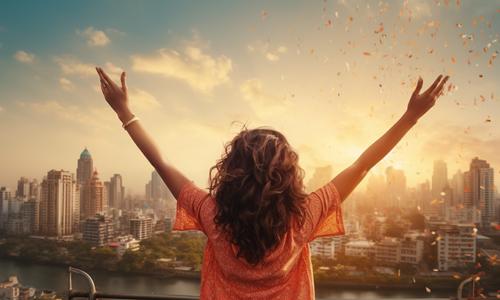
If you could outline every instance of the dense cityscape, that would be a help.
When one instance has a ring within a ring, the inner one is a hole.
[[[486,161],[476,157],[471,160],[469,170],[463,172],[459,170],[449,177],[446,162],[439,160],[434,162],[432,179],[413,187],[407,187],[404,171],[391,167],[386,169],[385,175],[372,175],[367,179],[366,190],[357,192],[344,202],[343,209],[345,232],[343,236],[318,238],[310,244],[316,281],[323,284],[349,284],[422,288],[430,294],[434,288],[453,290],[460,281],[472,275],[482,274],[485,288],[499,286],[500,270],[497,259],[500,255],[500,202],[494,184],[494,169]],[[14,191],[7,187],[0,187],[0,256],[15,259],[114,271],[198,278],[205,239],[201,233],[191,232],[183,233],[171,231],[175,214],[175,201],[157,172],[153,171],[142,198],[128,195],[121,174],[115,174],[107,181],[101,180],[89,150],[84,148],[77,162],[76,175],[70,171],[50,170],[42,180],[20,177]],[[6,299],[55,299],[59,297],[55,292],[40,291],[24,286],[13,273],[6,281],[0,283],[0,296]],[[331,166],[318,167],[306,186],[310,192],[318,188],[333,176]]]

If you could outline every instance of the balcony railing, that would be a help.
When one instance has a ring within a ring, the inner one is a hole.
[[[115,294],[97,292],[94,281],[90,275],[84,271],[80,269],[69,267],[68,272],[69,276],[68,285],[68,300],[80,298],[85,298],[90,300],[103,299],[127,299],[150,300],[188,300],[199,299],[198,297],[175,295],[154,296],[146,295]],[[89,291],[87,292],[73,291],[72,286],[72,274],[77,274],[83,276],[87,281],[89,285]],[[462,300],[463,299],[463,289],[465,285],[469,283],[472,284],[472,295],[474,295],[474,290],[475,284],[483,274],[476,274],[462,281],[457,290],[457,294],[455,299]]]
[[[174,295],[155,296],[145,295],[116,294],[98,292],[96,289],[95,284],[91,276],[83,270],[71,267],[69,267],[68,272],[69,276],[68,281],[68,300],[80,298],[85,298],[90,300],[103,299],[127,299],[150,300],[187,300],[200,299],[197,297]],[[87,280],[89,287],[89,291],[87,292],[73,291],[72,274],[77,274],[83,276]]]

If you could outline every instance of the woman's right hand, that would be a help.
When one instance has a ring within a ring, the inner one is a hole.
[[[100,67],[96,67],[96,70],[100,78],[101,87],[104,97],[107,102],[116,113],[122,122],[123,123],[131,119],[133,116],[129,108],[129,103],[126,82],[126,73],[122,71],[121,78],[121,87],[116,84]]]
[[[439,75],[434,82],[426,91],[421,94],[419,94],[423,84],[423,80],[419,76],[419,79],[416,88],[411,97],[405,115],[407,117],[413,122],[415,122],[427,112],[435,103],[439,96],[443,94],[445,84],[448,80],[449,76],[444,77],[444,79],[442,75]]]

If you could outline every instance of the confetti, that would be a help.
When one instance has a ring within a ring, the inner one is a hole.
[[[371,56],[371,53],[369,52],[363,52],[363,55],[367,56]]]
[[[431,293],[431,289],[429,287],[425,287],[425,289],[427,293]]]

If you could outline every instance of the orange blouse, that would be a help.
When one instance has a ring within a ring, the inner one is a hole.
[[[293,228],[286,233],[281,243],[256,266],[249,265],[243,258],[236,258],[236,251],[221,232],[217,230],[213,220],[216,213],[216,204],[213,198],[207,195],[207,192],[197,187],[191,181],[182,187],[177,200],[177,213],[173,230],[201,230],[207,237],[207,242],[205,247],[201,273],[201,284],[200,299],[215,299],[219,300],[236,299],[315,299],[314,285],[310,253],[308,243],[318,237],[340,235],[344,234],[344,229],[341,210],[341,202],[339,194],[332,181],[307,196],[306,215],[305,224],[300,228]]]

